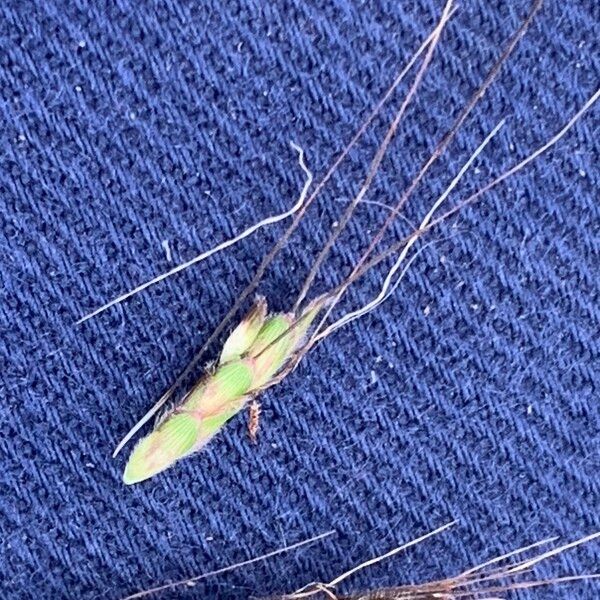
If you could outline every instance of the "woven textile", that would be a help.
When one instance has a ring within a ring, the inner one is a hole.
[[[143,484],[126,488],[120,480],[129,449],[112,460],[115,444],[177,376],[230,307],[286,224],[276,225],[77,327],[74,321],[101,304],[294,203],[304,180],[290,140],[305,148],[308,165],[319,177],[347,142],[439,17],[442,2],[257,0],[38,2],[7,0],[0,5],[0,394],[0,597],[5,598],[120,598],[135,591],[242,561],[329,530],[337,532],[322,542],[160,597],[240,599],[294,590],[312,580],[326,581],[354,565],[456,518],[454,530],[349,579],[344,590],[438,578],[548,535],[574,539],[600,529],[599,282],[600,107],[595,106],[555,148],[434,232],[392,299],[376,311],[324,341],[284,383],[264,394],[259,442],[252,446],[240,414],[204,452]],[[414,222],[424,214],[478,144],[503,117],[508,121],[448,200],[448,208],[546,141],[593,94],[600,80],[600,5],[596,0],[548,1],[485,97],[411,199],[404,215]],[[312,296],[341,280],[425,159],[484,76],[530,7],[526,1],[464,0],[444,33],[432,64],[371,189],[316,281]],[[276,310],[288,310],[316,253],[359,185],[379,141],[408,87],[403,84],[308,214],[294,238],[268,270],[259,288]],[[539,570],[542,576],[598,570],[600,545],[591,543]],[[338,315],[376,294],[389,264],[383,264],[353,287]],[[521,591],[521,598],[597,598],[598,586],[579,584],[558,589]],[[380,247],[409,231],[401,219]],[[195,376],[220,348],[215,343]]]

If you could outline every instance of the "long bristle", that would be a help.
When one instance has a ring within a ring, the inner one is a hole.
[[[585,581],[592,581],[600,578],[600,574],[579,574],[539,579],[532,577],[534,567],[567,551],[600,538],[600,531],[569,543],[557,546],[525,560],[511,561],[514,557],[557,540],[552,538],[522,547],[487,561],[450,578],[410,585],[401,585],[349,593],[338,592],[339,584],[358,571],[391,556],[444,530],[448,525],[399,548],[363,563],[326,583],[320,582],[312,583],[297,591],[270,600],[300,600],[304,598],[324,598],[329,597],[341,600],[500,600],[498,594],[504,594],[516,590],[546,586],[570,584]],[[487,567],[501,564],[500,568],[491,570]]]
[[[332,599],[337,600],[502,600],[505,594],[515,590],[557,585],[565,585],[581,582],[592,582],[600,579],[600,573],[577,574],[541,579],[533,577],[533,568],[541,563],[584,544],[600,539],[600,531],[569,543],[557,546],[525,560],[511,560],[543,545],[555,542],[557,538],[549,538],[508,552],[448,578],[415,584],[370,589],[354,592],[340,592],[339,586],[358,572],[399,554],[447,530],[455,524],[451,522],[445,525],[358,565],[327,582],[312,582],[293,592],[281,595],[270,596],[268,600]],[[331,531],[242,562],[175,582],[161,585],[137,592],[122,599],[129,600],[152,596],[159,593],[196,584],[205,580],[252,565],[283,553],[287,553],[332,536],[336,532]],[[487,569],[500,564],[500,569]],[[530,574],[529,579],[523,577]]]
[[[407,94],[404,98],[372,160],[365,178],[358,193],[341,216],[338,226],[334,229],[316,259],[302,287],[295,304],[296,311],[308,293],[321,265],[324,261],[339,237],[350,221],[357,207],[369,190],[392,140],[395,135],[408,107],[414,98],[428,68],[433,58],[434,51],[440,39],[441,34],[450,16],[452,8],[452,0],[448,0],[445,6],[438,24],[434,30],[432,39],[424,59]],[[395,218],[394,214],[390,218]]]
[[[451,126],[437,143],[431,155],[426,159],[409,185],[401,195],[392,212],[385,220],[383,224],[372,238],[367,249],[363,253],[353,268],[351,273],[336,295],[334,300],[327,309],[316,329],[308,348],[312,345],[336,305],[345,294],[353,278],[367,261],[396,219],[396,213],[403,209],[420,183],[434,164],[442,155],[455,137],[468,117],[495,80],[501,69],[513,52],[541,7],[543,0],[535,0],[528,14],[509,40],[504,49],[484,80],[461,110]]]

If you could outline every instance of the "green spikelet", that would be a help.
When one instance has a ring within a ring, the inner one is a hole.
[[[276,374],[280,372],[300,345],[313,320],[323,305],[321,299],[310,304],[292,328],[289,327],[297,320],[290,314],[276,314],[267,317],[267,306],[264,299],[259,299],[248,314],[229,336],[222,351],[219,365],[214,372],[204,377],[190,392],[179,407],[152,432],[140,441],[133,451],[126,466],[123,479],[127,485],[145,480],[166,469],[180,459],[201,448],[212,439],[225,423],[243,408],[249,397],[259,392]]]
[[[149,478],[165,469],[175,461],[189,452],[194,446],[197,440],[199,431],[199,422],[192,416],[184,414],[175,414],[160,425],[158,429],[147,436],[137,445],[128,462],[124,473],[123,480],[126,484],[133,484]]]
[[[247,362],[239,360],[222,365],[214,374],[206,378],[192,390],[180,407],[157,428],[136,446],[127,464],[123,478],[125,483],[130,484],[145,480],[170,466],[191,451],[201,448],[214,436],[226,421],[237,413],[243,406],[252,383],[252,368]]]
[[[267,309],[267,304],[264,297],[259,297],[249,312],[236,328],[232,332],[224,344],[220,359],[220,365],[234,359],[238,358],[246,352],[254,342],[262,327],[266,317]]]
[[[213,375],[205,378],[194,388],[186,398],[181,408],[190,411],[197,411],[204,416],[245,395],[251,389],[253,374],[252,367],[243,360],[237,360],[219,367]]]
[[[256,390],[266,384],[281,368],[287,360],[293,349],[295,338],[295,332],[289,329],[293,319],[290,315],[274,315],[267,320],[247,354],[253,358],[253,386]]]

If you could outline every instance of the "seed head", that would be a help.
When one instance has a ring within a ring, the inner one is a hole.
[[[219,365],[214,373],[208,374],[193,388],[180,405],[134,448],[126,467],[123,479],[126,484],[133,484],[147,479],[171,466],[176,461],[200,449],[210,441],[228,420],[240,411],[251,396],[256,394],[282,370],[299,347],[312,322],[323,304],[322,300],[313,301],[296,319],[293,314],[275,314],[267,317],[267,306],[264,298],[259,298],[254,306],[228,338],[222,351]]]

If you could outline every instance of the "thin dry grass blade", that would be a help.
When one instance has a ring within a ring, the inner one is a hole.
[[[260,556],[199,575],[189,578],[143,590],[122,598],[122,600],[132,600],[149,596],[161,592],[183,586],[190,586],[202,580],[236,570],[240,568],[264,561],[275,556],[293,551],[307,545],[311,544],[329,537],[336,533],[335,529],[330,531],[320,534],[294,544],[280,548]]]
[[[328,587],[333,587],[357,572],[393,556],[428,539],[445,531],[453,526],[458,522],[452,521],[432,531],[409,542],[397,547],[390,551],[384,554],[364,562],[340,575],[328,583]]]
[[[225,241],[160,275],[146,282],[119,296],[82,317],[74,324],[78,325],[82,323],[154,285],[186,269],[207,259],[215,254],[233,246],[263,228],[280,222],[290,217],[299,211],[305,205],[308,193],[314,177],[304,162],[304,151],[296,144],[290,141],[291,147],[299,153],[299,163],[306,176],[306,180],[299,197],[293,207],[282,213],[270,216],[254,224],[239,234]]]

